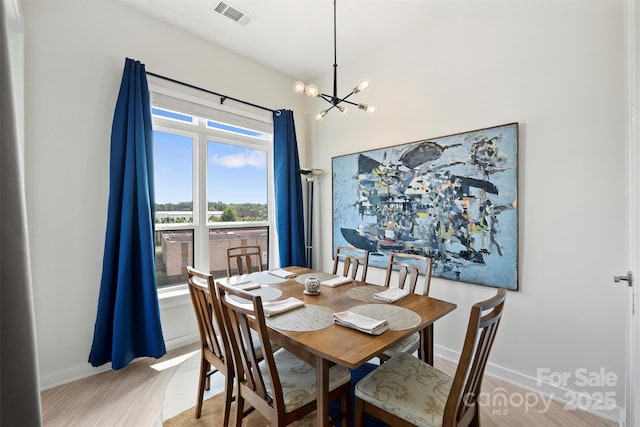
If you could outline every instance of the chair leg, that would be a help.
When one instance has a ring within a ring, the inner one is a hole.
[[[355,396],[354,413],[354,427],[363,427],[363,419],[364,403],[360,398],[356,397]]]
[[[205,385],[207,378],[208,363],[203,359],[201,359],[200,373],[198,389],[196,409],[195,416],[196,418],[200,418],[202,410],[204,390],[205,390]]]
[[[470,422],[469,426],[472,427],[480,427],[479,407],[479,404],[476,402],[475,404],[474,415]]]
[[[351,425],[351,398],[350,385],[349,388],[342,396],[341,399],[342,403],[341,407],[343,416],[344,416],[343,421],[341,425],[348,427],[352,426]]]
[[[233,377],[228,371],[225,376],[225,401],[223,417],[223,426],[226,427],[229,425],[231,409],[231,404],[233,400],[233,395],[232,397],[233,389]]]
[[[350,382],[333,391],[334,395],[330,394],[330,401],[333,401],[338,398],[340,402],[340,413],[336,416],[330,418],[329,425],[333,427],[341,426],[342,427],[350,427],[351,425],[350,421],[351,415],[351,387]]]
[[[242,423],[244,414],[244,398],[239,395],[239,393],[235,396],[237,396],[236,401],[236,427],[242,427]]]
[[[424,328],[420,333],[420,343],[419,347],[418,352],[419,359],[433,366],[434,361],[433,346],[433,323]]]

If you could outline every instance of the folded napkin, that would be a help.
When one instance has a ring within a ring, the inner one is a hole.
[[[265,317],[268,317],[283,313],[304,306],[304,302],[294,297],[290,297],[283,300],[264,302],[263,307]]]
[[[269,273],[278,277],[285,278],[291,278],[296,276],[296,274],[285,270],[280,268],[281,269],[269,270]]]
[[[348,283],[352,281],[352,279],[344,276],[339,276],[334,278],[326,280],[320,282],[322,286],[323,285],[331,287],[335,287]]]
[[[355,329],[373,335],[380,335],[389,328],[388,320],[378,320],[356,313],[349,311],[344,311],[342,312],[333,313],[334,322],[337,324]]]
[[[250,280],[247,276],[247,275],[242,274],[244,275],[240,275],[228,277],[226,279],[222,279],[226,284],[231,285],[237,285],[250,282]]]
[[[242,290],[247,291],[259,288],[261,287],[261,285],[256,283],[249,282],[247,283],[242,283],[237,285],[233,285],[234,288]]]
[[[389,288],[389,289],[374,294],[373,297],[374,299],[386,302],[392,303],[409,295],[409,291],[397,288]]]

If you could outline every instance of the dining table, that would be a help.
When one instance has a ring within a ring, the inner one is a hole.
[[[456,308],[456,304],[427,296],[412,294],[392,303],[380,302],[371,298],[374,292],[385,288],[356,280],[334,287],[320,285],[320,293],[316,295],[305,295],[304,281],[306,277],[330,278],[334,275],[303,267],[296,266],[284,268],[294,276],[262,286],[263,300],[280,300],[293,297],[303,301],[305,310],[299,309],[266,318],[271,340],[316,368],[317,384],[317,426],[329,425],[329,367],[336,364],[352,369],[356,369],[411,334],[418,332],[422,335],[420,350],[428,363],[433,364],[433,347],[426,344],[433,336],[433,323]],[[333,323],[332,313],[344,311],[354,312],[373,318],[389,317],[390,328],[377,336]]]

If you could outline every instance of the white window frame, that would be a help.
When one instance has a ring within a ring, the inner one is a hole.
[[[203,271],[210,271],[209,260],[209,229],[231,228],[268,227],[269,237],[269,264],[274,266],[277,261],[277,237],[275,227],[274,171],[273,166],[273,125],[271,113],[258,114],[254,112],[222,105],[219,98],[200,91],[148,76],[151,99],[151,106],[172,110],[164,105],[154,105],[154,96],[165,95],[184,102],[193,104],[196,110],[214,114],[220,112],[221,117],[246,118],[249,124],[262,124],[259,130],[268,135],[266,139],[248,136],[213,128],[207,127],[207,121],[222,121],[212,117],[201,117],[195,112],[183,112],[197,117],[195,125],[163,117],[152,116],[153,131],[172,133],[192,138],[193,144],[192,155],[193,175],[192,179],[193,223],[156,224],[156,230],[193,230],[194,239],[193,246],[193,256],[194,268]],[[268,217],[267,221],[235,222],[208,222],[207,177],[208,145],[209,141],[224,143],[254,149],[265,150],[267,158],[267,195]],[[182,284],[170,285],[159,288],[159,293],[173,293],[177,290],[186,289],[186,283]],[[225,123],[239,127],[249,127],[237,122],[231,123],[225,119]],[[176,107],[177,113],[182,112]]]

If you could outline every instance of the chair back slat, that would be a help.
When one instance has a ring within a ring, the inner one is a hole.
[[[432,268],[432,262],[431,258],[421,255],[392,252],[389,256],[384,286],[388,287],[391,285],[392,271],[397,270],[398,279],[397,284],[399,289],[405,289],[412,293],[416,293],[427,296],[429,293]],[[424,277],[424,284],[419,289],[418,284],[420,275]]]
[[[194,270],[190,267],[187,267],[188,279],[188,285],[195,313],[200,335],[202,347],[202,351],[209,351],[222,362],[226,361],[225,346],[226,337],[222,332],[220,326],[222,321],[214,289],[213,279],[211,275]]]
[[[341,247],[337,247],[334,257],[333,274],[338,274],[339,263],[342,263],[342,276],[349,277],[354,280],[357,280],[358,271],[361,271],[359,280],[366,281],[368,267],[369,251],[364,249],[343,246]]]
[[[262,359],[256,355],[255,348],[256,346],[254,342],[247,316],[236,314],[235,319],[236,327],[234,335],[236,338],[236,343],[240,352],[240,360],[242,361],[244,378],[248,386],[263,399],[267,399],[268,395],[264,380],[259,367],[259,361]]]
[[[487,300],[474,304],[472,308],[464,344],[448,399],[446,403],[443,419],[443,426],[453,426],[464,425],[475,416],[478,410],[477,401],[481,388],[484,372],[502,315],[507,292],[501,288],[495,296]]]
[[[247,246],[239,246],[227,248],[227,275],[230,276],[237,274],[238,275],[253,273],[255,265],[256,271],[263,271],[262,258],[262,251],[260,246],[254,245]]]
[[[217,288],[218,296],[222,310],[223,321],[227,329],[239,387],[242,387],[242,394],[253,404],[263,400],[276,411],[284,411],[284,405],[282,387],[277,371],[269,338],[262,303],[261,296],[218,283]],[[262,348],[262,358],[265,368],[264,373],[259,366],[260,359],[255,352],[257,347]],[[236,298],[247,300],[250,304],[240,304]],[[265,377],[266,372],[271,389],[267,389]],[[259,347],[254,342],[256,336],[259,341]],[[256,333],[252,335],[251,330],[252,328]]]
[[[200,418],[203,406],[204,394],[212,374],[219,372],[224,376],[224,387],[225,403],[223,411],[223,424],[227,425],[230,417],[233,383],[234,373],[231,352],[221,314],[221,310],[215,289],[215,284],[213,278],[210,274],[196,270],[191,266],[187,266],[188,287],[200,336],[200,374],[198,380],[198,391],[195,409],[195,418]]]

